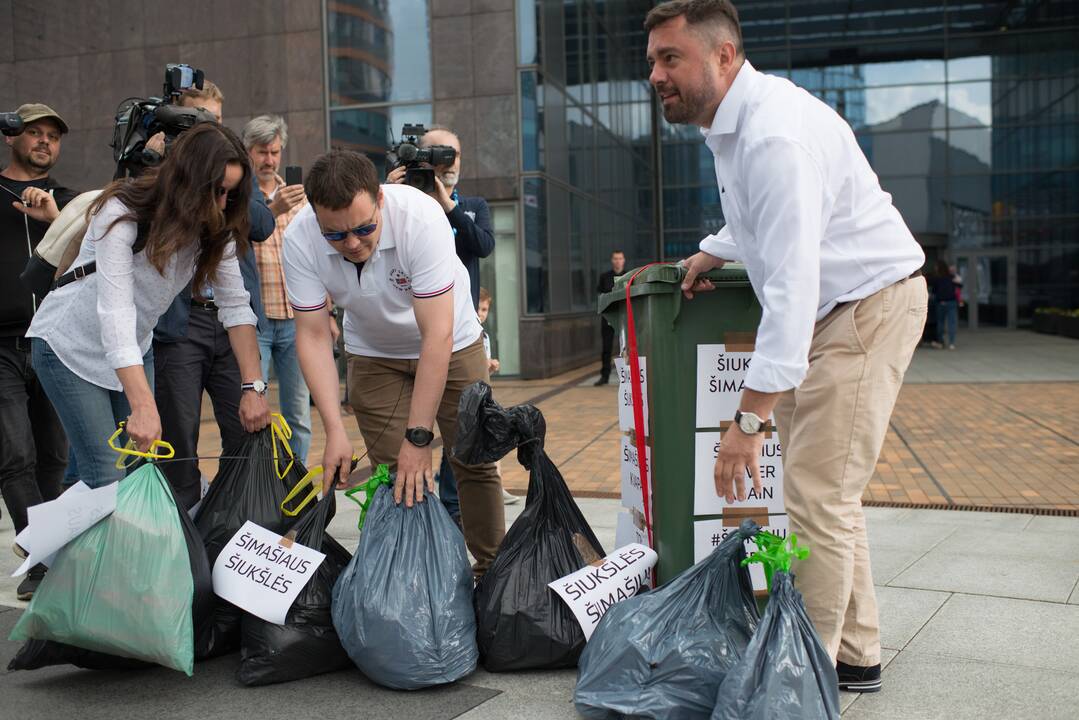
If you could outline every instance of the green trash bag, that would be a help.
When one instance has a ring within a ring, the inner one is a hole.
[[[187,546],[177,507],[164,477],[155,465],[145,464],[119,483],[116,510],[63,547],[10,636],[10,640],[50,640],[108,654],[151,662],[192,674],[194,655],[194,630],[192,611],[194,584]]]

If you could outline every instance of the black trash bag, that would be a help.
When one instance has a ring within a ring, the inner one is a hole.
[[[222,549],[248,519],[274,533],[284,534],[293,520],[282,513],[280,507],[290,489],[307,473],[299,459],[291,460],[278,445],[279,460],[274,459],[274,440],[272,424],[257,433],[247,434],[236,450],[234,458],[223,460],[216,475],[198,509],[194,523],[205,545],[206,555],[211,569]],[[214,657],[238,650],[240,645],[240,626],[244,612],[225,600],[215,598],[213,630],[210,641],[198,659]],[[285,471],[291,461],[291,468]]]
[[[202,540],[191,519],[175,495],[169,483],[162,478],[160,483],[168,492],[176,508],[183,533],[193,580],[192,614],[194,645],[194,656],[198,658],[207,651],[213,642],[214,634],[213,611],[216,599],[213,592],[211,570]],[[53,665],[70,664],[84,669],[105,670],[128,670],[158,667],[153,663],[86,649],[55,641],[31,639],[23,645],[8,665],[8,670],[32,670]]]
[[[547,584],[582,568],[595,557],[584,558],[579,547],[589,548],[600,558],[605,552],[573,499],[562,476],[543,450],[545,423],[541,412],[531,404],[505,409],[492,399],[490,386],[478,381],[463,392],[458,418],[459,430],[454,454],[468,464],[495,461],[517,446],[519,462],[531,472],[525,509],[509,529],[490,568],[477,584],[474,598],[477,620],[477,637],[483,666],[489,671],[575,667],[587,641],[573,613]]]
[[[801,594],[794,588],[793,575],[782,571],[773,573],[771,594],[766,610],[740,663],[729,671],[719,688],[712,720],[801,720],[805,718],[838,720],[840,716],[837,672],[807,613]]]
[[[252,686],[292,681],[348,667],[352,664],[340,641],[332,624],[331,611],[333,589],[338,577],[351,559],[351,554],[325,531],[335,511],[335,497],[331,492],[317,503],[314,510],[295,522],[296,542],[324,553],[326,558],[291,606],[284,625],[270,623],[250,614],[245,614],[241,626],[241,661],[236,678],[245,685]]]
[[[379,486],[374,492],[357,550],[334,587],[332,610],[333,624],[350,658],[369,680],[390,688],[408,690],[455,682],[474,672],[477,663],[476,624],[472,608],[473,576],[462,534],[436,496],[425,489],[424,500],[408,508],[405,503],[395,504],[391,486]]]
[[[659,720],[708,720],[715,706],[716,693],[726,674],[741,661],[760,619],[748,570],[740,564],[746,556],[743,541],[754,536],[760,527],[748,519],[737,532],[731,534],[708,557],[657,589],[615,604],[603,616],[580,658],[580,669],[574,699],[577,710],[587,718],[610,719],[626,716]]]

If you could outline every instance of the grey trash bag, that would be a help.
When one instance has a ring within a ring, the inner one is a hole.
[[[753,537],[760,528],[748,519],[706,558],[656,590],[619,602],[606,612],[581,655],[574,699],[577,710],[586,717],[605,720],[626,717],[660,720],[709,719],[715,706],[716,693],[726,673],[740,662],[760,619],[753,593],[748,569],[740,565],[746,556],[743,541]]]
[[[840,717],[837,673],[834,665],[807,614],[801,594],[794,588],[793,575],[778,570],[772,577],[772,589],[768,605],[740,664],[729,671],[719,689],[712,720],[801,720],[805,718],[836,720]]]
[[[404,502],[395,505],[390,485],[379,487],[370,505],[357,550],[333,588],[332,619],[342,644],[355,665],[372,681],[394,689],[415,689],[453,682],[473,673],[477,664],[476,624],[472,603],[473,575],[461,533],[435,495],[425,490],[424,501],[407,508]]]

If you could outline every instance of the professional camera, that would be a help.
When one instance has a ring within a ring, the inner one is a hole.
[[[16,136],[22,133],[24,128],[24,124],[21,117],[15,112],[0,112],[0,132],[5,136]]]
[[[401,133],[403,139],[386,154],[392,170],[402,166],[406,167],[405,183],[417,188],[426,193],[434,192],[436,188],[434,170],[435,166],[451,165],[456,160],[456,150],[451,146],[435,145],[424,148],[418,147],[419,140],[427,131],[423,125],[405,124]]]
[[[157,164],[161,159],[160,154],[145,148],[146,141],[159,132],[164,133],[166,145],[170,144],[179,134],[200,122],[216,122],[216,117],[204,110],[177,106],[176,101],[184,91],[193,88],[201,90],[204,82],[204,72],[184,64],[170,64],[166,66],[164,87],[162,97],[138,98],[128,98],[121,102],[117,109],[113,140],[111,144],[117,168],[114,178],[138,175],[146,168]]]

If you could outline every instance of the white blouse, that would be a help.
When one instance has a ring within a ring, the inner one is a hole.
[[[92,217],[73,268],[96,260],[97,272],[50,292],[37,311],[26,336],[44,339],[68,369],[85,380],[106,389],[123,390],[115,369],[143,364],[142,359],[151,346],[154,326],[176,297],[193,278],[198,249],[196,243],[184,248],[168,260],[162,274],[150,263],[145,252],[134,254],[132,248],[138,231],[134,221],[119,222],[106,233],[112,221],[129,210],[115,197]],[[229,242],[214,281],[214,301],[218,308],[218,317],[226,328],[257,323],[235,254],[235,245]]]

